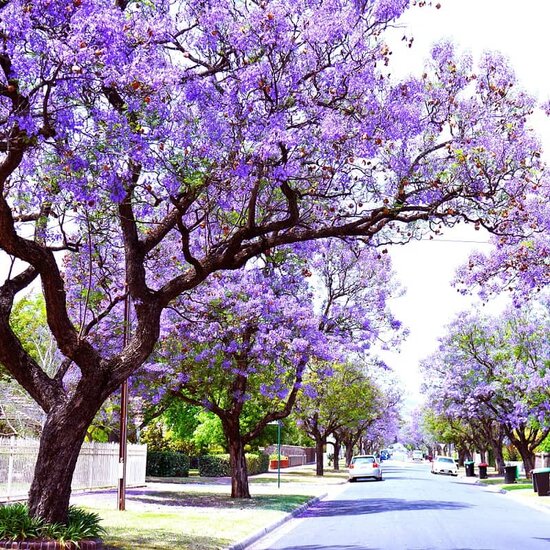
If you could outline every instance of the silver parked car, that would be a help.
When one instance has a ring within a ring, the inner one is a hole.
[[[374,455],[358,455],[353,457],[348,467],[348,477],[350,482],[353,482],[360,478],[373,478],[379,481],[382,481],[382,470],[379,463]]]
[[[452,457],[446,456],[436,456],[432,462],[431,472],[435,474],[443,473],[450,474],[456,476],[458,475],[458,468],[455,461]]]

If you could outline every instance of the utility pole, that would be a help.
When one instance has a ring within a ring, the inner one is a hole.
[[[117,493],[118,507],[119,511],[125,511],[126,482],[127,446],[128,403],[129,399],[128,380],[125,379],[121,386],[120,424],[119,456],[118,487]],[[123,350],[127,346],[129,338],[130,320],[129,293],[127,292],[124,304]]]

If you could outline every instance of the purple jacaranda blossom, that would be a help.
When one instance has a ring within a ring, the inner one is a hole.
[[[446,414],[473,424],[489,425],[493,422],[503,429],[504,433],[517,448],[528,471],[533,468],[535,449],[550,431],[550,417],[548,413],[548,362],[550,358],[550,343],[548,336],[550,325],[547,302],[529,304],[522,308],[511,307],[498,317],[491,317],[477,313],[461,314],[448,328],[448,334],[441,339],[438,352],[424,362],[423,367],[430,404],[438,414]]]
[[[321,239],[335,238],[382,250],[388,242],[404,243],[461,220],[487,227],[496,235],[519,240],[510,244],[523,260],[523,241],[540,232],[528,198],[547,194],[547,184],[541,177],[540,144],[527,126],[535,101],[520,90],[506,61],[499,55],[485,56],[478,68],[446,43],[435,47],[425,70],[411,77],[389,77],[393,57],[384,34],[410,4],[405,0],[272,0],[236,3],[228,0],[135,2],[103,0],[15,1],[0,2],[1,62],[0,79],[0,249],[14,261],[9,281],[0,287],[0,362],[47,413],[36,477],[30,492],[30,511],[51,522],[65,522],[69,499],[72,451],[79,447],[100,404],[150,357],[184,295],[188,312],[194,304],[188,293],[223,271],[238,270],[262,254],[284,262],[286,246],[309,246],[311,255]],[[48,312],[48,326],[65,360],[81,372],[76,396],[42,373],[8,324],[14,298],[39,279]],[[373,342],[359,326],[347,324],[337,303],[326,323],[339,349],[349,333],[357,335],[350,345],[357,354]],[[265,342],[281,352],[274,369],[282,369],[287,350],[274,335],[266,334]],[[545,264],[537,263],[525,281],[543,281]],[[206,348],[210,334],[194,334],[197,346]],[[384,321],[368,326],[370,335],[383,334]],[[130,323],[123,322],[125,297],[130,296]],[[217,358],[209,357],[204,365],[214,371]],[[382,299],[379,306],[381,319],[387,318]],[[133,327],[125,341],[124,325]],[[275,326],[274,318],[261,323]]]

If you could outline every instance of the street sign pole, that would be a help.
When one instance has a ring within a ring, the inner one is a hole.
[[[277,430],[278,452],[278,488],[280,488],[280,475],[281,463],[280,465],[281,457],[281,427],[282,421],[278,419],[277,426]]]
[[[119,475],[117,496],[118,498],[118,511],[125,511],[126,482],[127,445],[127,421],[128,399],[128,381],[126,380],[122,383],[121,390],[120,428],[119,457]]]

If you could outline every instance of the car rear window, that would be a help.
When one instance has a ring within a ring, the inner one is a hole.
[[[363,464],[374,463],[374,461],[375,461],[373,457],[361,457],[359,458],[354,458],[352,462],[355,464]]]
[[[439,458],[438,461],[443,462],[450,463],[454,463],[454,460],[451,458]]]

